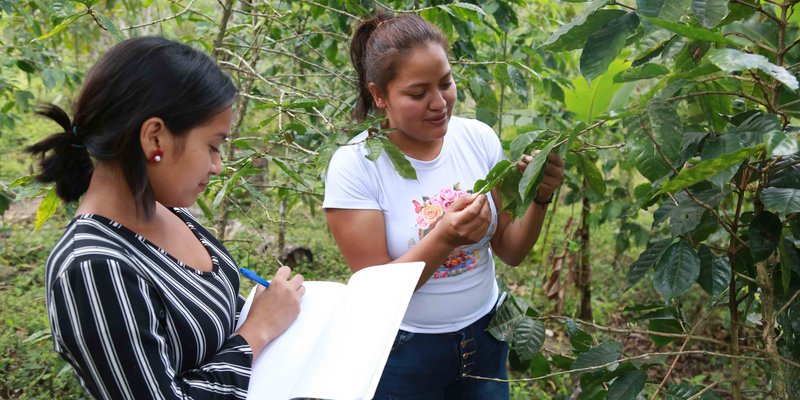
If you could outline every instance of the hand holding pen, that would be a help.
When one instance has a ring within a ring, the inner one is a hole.
[[[292,276],[290,267],[282,266],[275,274],[271,281],[267,281],[246,268],[240,270],[244,276],[258,283],[254,297],[247,318],[237,332],[247,341],[253,351],[254,359],[264,346],[286,330],[300,312],[300,301],[305,291],[302,274]]]

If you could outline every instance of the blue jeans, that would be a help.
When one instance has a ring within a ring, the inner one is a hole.
[[[485,330],[495,312],[491,312],[464,329],[452,333],[432,334],[413,333],[400,330],[396,338],[374,398],[378,400],[420,400],[463,399],[498,400],[509,399],[509,387],[507,382],[501,382],[463,377],[464,374],[476,376],[507,379],[506,361],[508,348],[506,343],[495,339]]]

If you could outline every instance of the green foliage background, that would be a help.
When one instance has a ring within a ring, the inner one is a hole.
[[[370,124],[356,124],[348,117],[356,96],[347,47],[351,26],[377,9],[418,13],[441,28],[452,42],[451,61],[459,90],[456,113],[492,124],[513,158],[535,149],[552,148],[567,160],[567,177],[540,241],[526,264],[514,269],[500,266],[497,273],[512,294],[493,324],[492,333],[512,343],[513,398],[788,398],[800,394],[800,315],[800,221],[800,160],[795,116],[800,112],[796,72],[800,62],[796,1],[760,0],[427,1],[313,0],[282,1],[138,0],[84,1],[0,0],[0,214],[0,295],[3,317],[0,341],[0,398],[76,397],[82,393],[70,371],[51,352],[43,300],[43,263],[75,205],[59,204],[51,188],[31,181],[32,161],[20,150],[56,129],[30,113],[37,103],[52,102],[69,109],[88,67],[111,45],[130,36],[161,35],[207,50],[234,79],[241,91],[224,173],[212,181],[197,210],[244,264],[268,275],[281,261],[294,260],[306,278],[344,280],[348,273],[320,215],[321,174],[332,151]],[[475,191],[497,187],[504,195],[504,208],[517,216],[529,204],[541,168],[530,168],[524,176],[501,164]],[[397,149],[378,131],[369,137],[370,148],[396,155]],[[402,157],[395,157],[397,171],[412,177],[414,172]]]

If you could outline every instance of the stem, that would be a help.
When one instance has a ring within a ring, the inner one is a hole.
[[[661,391],[668,380],[670,376],[675,369],[680,358],[689,342],[693,339],[693,335],[697,328],[716,310],[716,306],[711,309],[705,315],[696,322],[689,333],[686,337],[680,349],[679,348],[679,353],[675,357],[667,372],[661,381],[657,389],[651,398],[651,400],[655,400]]]
[[[625,362],[638,360],[653,357],[674,356],[680,354],[696,354],[729,358],[736,360],[765,361],[765,358],[761,357],[729,354],[702,350],[688,350],[680,352],[660,352],[648,353],[630,357],[623,358],[600,365],[552,373],[538,377],[517,379],[505,379],[490,377],[485,377],[466,374],[462,374],[462,377],[467,378],[500,382],[532,382],[551,378],[556,376],[600,370],[611,366],[620,364]]]
[[[729,264],[732,270],[735,264],[736,254],[738,250],[736,243],[738,236],[739,221],[741,215],[747,183],[749,181],[750,169],[746,169],[744,172],[737,188],[738,195],[736,209],[734,216],[734,220],[731,227],[731,236],[729,242],[728,252]],[[738,303],[736,297],[737,293],[736,278],[732,276],[729,287],[730,333],[731,331],[729,351],[731,355],[739,354],[739,322]],[[732,375],[731,383],[732,389],[732,395],[735,400],[741,400],[741,371],[738,359],[731,359]]]
[[[668,100],[680,100],[689,98],[697,96],[708,95],[727,95],[745,98],[755,103],[763,106],[771,110],[772,110],[769,104],[756,97],[741,92],[731,91],[703,91],[701,92],[695,92],[684,95],[670,97]]]
[[[579,257],[577,278],[575,283],[578,290],[581,294],[580,310],[578,315],[581,320],[588,321],[593,320],[591,301],[591,269],[589,245],[590,245],[590,235],[589,214],[591,210],[591,204],[588,195],[588,180],[584,177],[582,190],[583,194],[582,203],[581,221],[579,230],[580,234],[580,253]]]
[[[498,108],[498,138],[502,138],[503,124],[504,105],[505,101],[505,95],[506,87],[503,83],[500,86],[500,98]],[[507,38],[508,34],[504,30],[502,41],[502,57],[505,62],[507,55]]]
[[[237,100],[238,106],[236,109],[231,129],[231,141],[239,137],[243,121],[247,111],[248,102],[246,97],[241,97]],[[227,211],[230,204],[229,197],[225,196],[220,204],[218,212],[221,216],[216,225],[217,235],[224,242],[226,229],[229,216]],[[260,38],[265,35],[260,34],[264,27],[269,28],[270,24],[265,23],[260,25],[254,32],[253,41],[253,46],[257,47]],[[245,84],[244,92],[250,92],[256,80],[252,78],[245,80]],[[235,155],[235,146],[229,146],[226,156],[227,160],[233,159]],[[255,50],[252,54],[253,61],[249,65],[254,68],[258,61],[260,53]]]
[[[225,36],[225,35],[233,6],[233,0],[227,0],[223,8],[223,14],[218,33],[213,46],[213,51],[212,55],[214,59],[219,59],[219,49]]]
[[[773,398],[783,400],[788,399],[783,367],[778,351],[774,328],[777,323],[777,315],[774,302],[774,288],[772,282],[772,278],[765,261],[756,263],[757,280],[759,288],[761,291],[761,303],[763,330],[762,335],[764,342],[766,352],[766,356],[771,366],[771,370],[772,392]],[[789,266],[781,266],[784,268]]]

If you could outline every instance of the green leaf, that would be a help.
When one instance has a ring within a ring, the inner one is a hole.
[[[36,212],[34,230],[38,231],[41,226],[56,212],[61,202],[56,193],[55,186],[54,186],[50,189],[49,189],[43,198]]]
[[[513,90],[525,105],[528,101],[528,97],[529,87],[522,74],[518,69],[510,64],[507,64],[506,67],[508,77],[510,81],[510,85]]]
[[[622,344],[615,342],[605,342],[583,353],[579,354],[570,369],[582,369],[586,368],[597,367],[611,363],[618,359],[621,354]]]
[[[18,108],[23,112],[28,112],[30,109],[30,100],[34,99],[34,95],[30,92],[25,90],[15,90],[14,93],[14,98]]]
[[[299,183],[306,188],[310,189],[310,187],[300,176],[294,169],[290,168],[278,158],[273,158],[272,161],[276,165],[285,173],[295,181]]]
[[[676,110],[676,105],[659,99],[655,99],[648,102],[644,110],[639,116],[642,127],[635,127],[643,130],[640,134],[640,139],[636,143],[634,150],[636,157],[636,168],[645,177],[653,182],[672,172],[670,166],[665,163],[652,140],[659,144],[662,153],[672,164],[676,161],[681,153],[683,137],[683,128]]]
[[[640,66],[621,72],[614,76],[614,82],[620,83],[625,82],[630,82],[645,79],[649,79],[665,75],[670,72],[670,69],[660,64],[647,63]]]
[[[501,341],[512,342],[514,337],[517,324],[524,318],[528,305],[522,300],[512,295],[510,295],[501,305],[493,317],[486,329],[494,338]]]
[[[585,155],[580,153],[575,153],[579,161],[579,167],[590,188],[600,195],[604,195],[606,191],[606,186],[605,179],[596,164]]]
[[[91,12],[95,18],[100,22],[101,26],[105,29],[118,41],[123,41],[125,38],[123,34],[120,30],[108,17],[103,14],[96,11]]]
[[[53,68],[44,68],[41,73],[41,78],[43,82],[48,89],[53,89],[58,86],[62,85],[65,81],[65,75],[63,71],[59,69]]]
[[[653,244],[641,253],[636,261],[631,266],[627,273],[626,280],[626,290],[631,287],[640,280],[651,269],[655,266],[662,255],[672,242],[672,239],[665,239],[653,243]]]
[[[790,188],[786,188],[768,187],[761,192],[760,199],[764,204],[767,210],[777,213],[778,215],[785,216],[792,213],[800,212],[800,189]]]
[[[694,230],[700,224],[702,217],[706,210],[689,199],[680,203],[669,212],[670,222],[669,229],[673,236],[677,236],[684,235]]]
[[[745,53],[735,49],[729,49],[712,49],[706,54],[711,62],[725,72],[734,72],[745,71],[753,69],[758,69],[769,75],[782,83],[792,90],[798,90],[798,80],[793,74],[782,67],[772,63],[765,57],[761,55]]]
[[[514,334],[513,342],[513,346],[522,361],[529,361],[538,353],[545,340],[545,328],[542,322],[526,317],[517,324]]]
[[[656,289],[666,300],[671,300],[685,293],[698,278],[700,270],[700,261],[698,255],[689,244],[682,240],[671,245],[660,258],[656,266],[656,270],[653,281]]]
[[[510,157],[512,160],[516,160],[520,158],[523,154],[527,153],[529,146],[545,131],[539,130],[518,135],[512,142],[509,147]]]
[[[630,64],[623,60],[617,59],[609,67],[607,73],[595,79],[590,83],[581,77],[579,77],[571,81],[572,88],[564,92],[564,101],[567,107],[567,110],[575,114],[579,120],[587,124],[596,122],[598,116],[608,111],[612,104],[611,102],[615,94],[626,85],[618,83],[614,83],[613,78],[617,73],[628,68]]]
[[[668,333],[684,333],[682,326],[679,320],[675,318],[665,318],[651,318],[648,322],[648,330],[655,332]],[[650,338],[657,347],[662,347],[676,340],[676,337],[664,336],[652,333],[651,332]]]
[[[607,396],[608,399],[623,400],[635,400],[644,387],[647,379],[647,374],[640,370],[632,370],[619,377],[610,385]]]
[[[566,321],[567,330],[569,337],[570,343],[575,351],[575,352],[580,353],[587,351],[591,348],[593,341],[592,336],[583,330],[571,318]]]
[[[480,179],[476,181],[473,187],[473,193],[483,194],[488,192],[495,188],[499,183],[505,179],[513,169],[517,169],[515,164],[508,160],[503,160],[499,162],[492,168],[484,179]]]
[[[224,199],[233,189],[241,177],[246,171],[248,167],[252,164],[252,159],[246,159],[240,167],[229,178],[225,180],[223,187],[218,191],[212,203],[212,209],[218,209],[220,205]]]
[[[713,298],[717,298],[729,288],[732,273],[730,264],[727,256],[715,256],[711,251],[709,247],[702,245],[699,249],[698,254],[701,264],[701,268],[697,283]]]
[[[764,140],[767,150],[768,157],[788,156],[800,152],[797,139],[788,136],[785,132],[779,131],[769,131],[764,136]]]
[[[691,39],[699,40],[709,42],[731,45],[735,45],[735,42],[719,34],[707,29],[695,27],[675,22],[668,21],[658,18],[654,18],[642,16],[643,19],[655,25]]]
[[[635,12],[630,12],[613,20],[597,31],[591,34],[588,38],[581,54],[580,61],[580,69],[582,74],[588,82],[606,72],[611,62],[617,58],[629,37],[634,34],[639,24],[639,19]]]
[[[725,17],[728,13],[729,0],[692,0],[691,8],[695,16],[705,28],[712,28],[717,26]]]
[[[83,15],[87,15],[90,11],[86,10],[79,13],[77,13],[67,16],[62,22],[57,25],[50,31],[32,40],[30,43],[47,39],[57,34]]]
[[[399,175],[406,179],[412,179],[416,180],[417,178],[416,172],[410,162],[396,145],[389,140],[385,140],[383,144],[383,148]]]
[[[485,16],[486,14],[483,9],[479,6],[474,4],[462,2],[458,2],[448,5],[451,7],[461,8],[463,9],[472,11],[478,14],[483,15]]]
[[[383,141],[379,138],[368,138],[365,143],[365,145],[370,153],[364,156],[372,162],[374,162],[378,160],[383,151]]]
[[[787,239],[785,235],[782,235],[778,250],[782,270],[784,274],[790,270],[794,270],[794,272],[800,275],[800,253],[791,240]]]
[[[671,193],[693,185],[709,178],[717,174],[725,171],[731,167],[737,165],[746,160],[763,149],[763,145],[758,146],[742,148],[731,153],[724,154],[719,157],[700,161],[699,163],[689,168],[682,169],[679,174],[668,181],[661,186],[659,193]]]
[[[6,189],[4,185],[0,184],[0,217],[9,209],[12,202],[14,198],[14,193]]]
[[[605,25],[609,22],[627,13],[623,10],[603,9],[600,10],[588,8],[584,12],[575,16],[569,23],[562,25],[552,34],[548,38],[541,46],[540,48],[556,52],[568,51],[583,48],[588,36],[595,32]]]
[[[789,292],[792,276],[792,270],[800,269],[800,255],[790,240],[781,236],[778,248],[778,253],[780,261],[780,271],[782,290],[785,293]]]
[[[781,238],[782,226],[780,218],[776,215],[766,211],[758,214],[751,222],[749,228],[749,234],[750,240],[749,245],[751,254],[755,263],[767,259],[776,250]]]
[[[533,359],[529,364],[530,366],[528,370],[531,377],[541,377],[551,373],[550,364],[547,359],[542,352],[538,352]]]
[[[539,178],[545,165],[548,155],[555,146],[562,139],[563,135],[559,135],[542,148],[540,152],[536,154],[526,167],[518,186],[518,192],[521,199],[528,199],[532,192],[535,197],[535,190],[538,185]]]
[[[676,22],[683,16],[688,14],[689,8],[690,0],[637,0],[637,13],[641,16],[657,18],[668,21]]]
[[[732,153],[742,148],[740,137],[735,134],[725,134],[718,137],[710,138],[704,145],[701,154],[701,160],[712,160],[722,156],[725,154]],[[718,187],[723,187],[728,184],[739,169],[739,165],[733,165],[728,169],[708,178],[708,180]]]
[[[682,384],[668,383],[667,387],[665,400],[685,400],[689,399],[706,400],[718,400],[721,398],[712,391],[708,391],[700,397],[694,397],[704,388]]]

